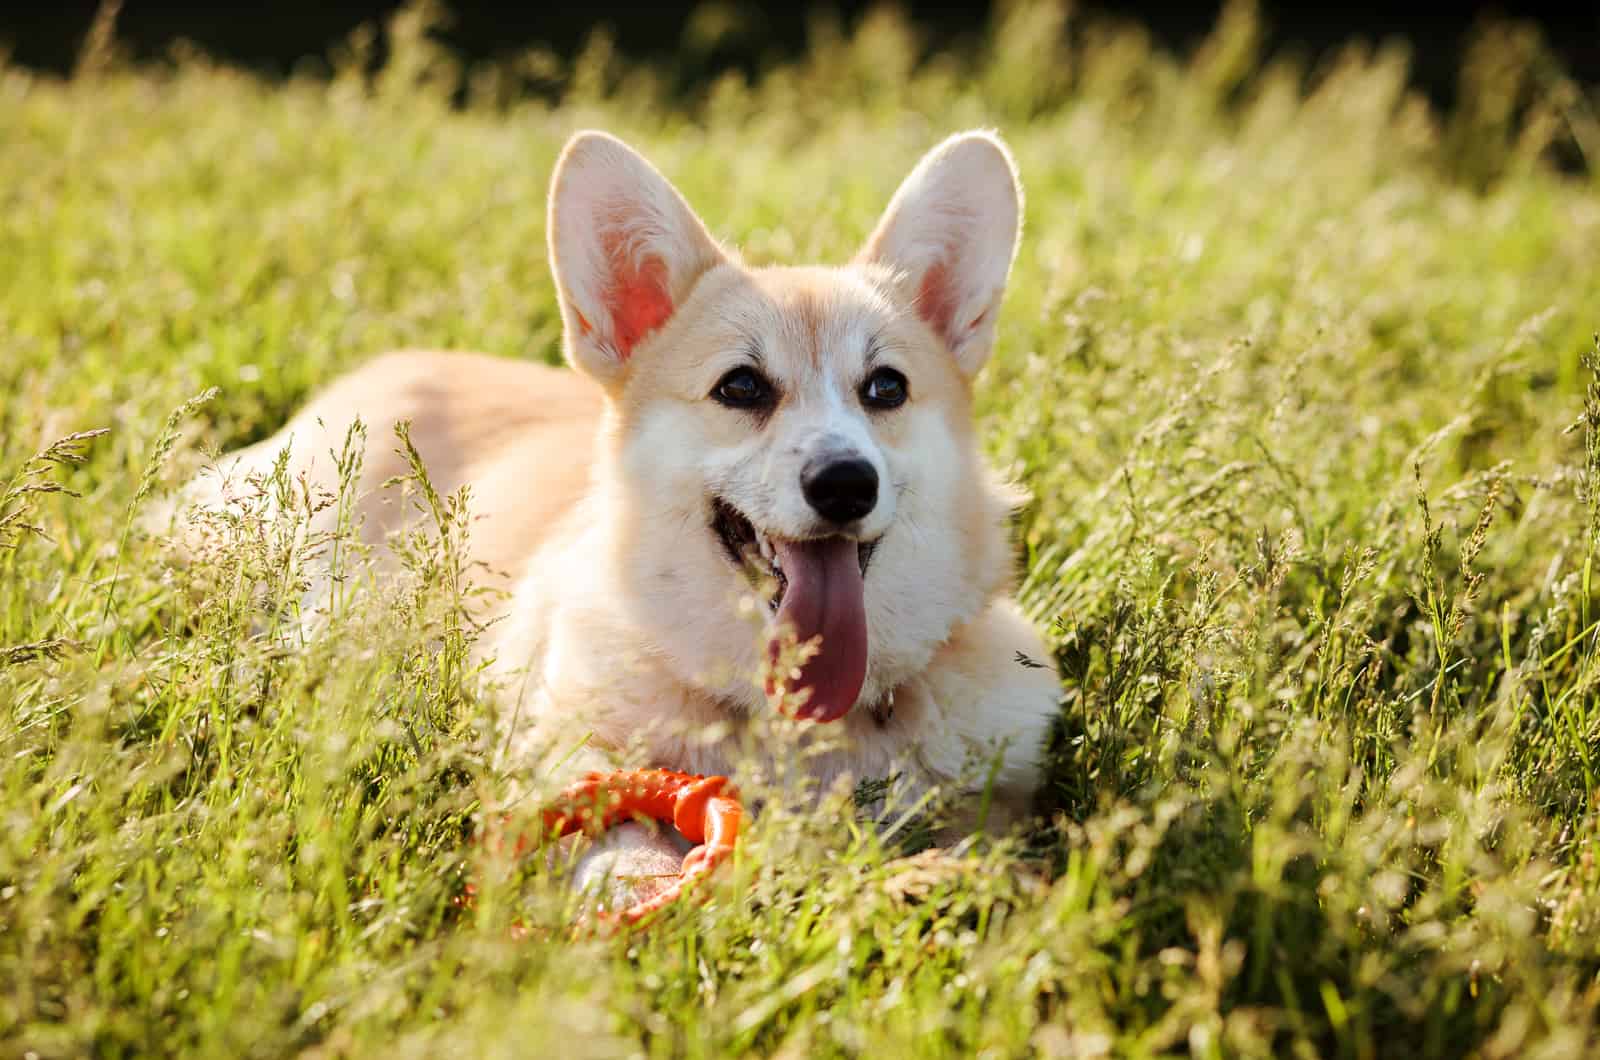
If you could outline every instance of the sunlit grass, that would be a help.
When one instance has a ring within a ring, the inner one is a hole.
[[[905,19],[878,13],[848,32],[821,21],[805,60],[675,97],[668,72],[629,68],[597,37],[581,57],[465,70],[428,42],[426,8],[397,18],[382,69],[364,73],[358,40],[331,75],[270,84],[188,54],[161,68],[127,69],[103,41],[68,83],[0,67],[0,1050],[8,1054],[647,1055],[1399,1055],[1572,1056],[1595,1047],[1600,965],[1600,651],[1600,392],[1595,382],[1600,273],[1594,106],[1517,27],[1488,27],[1464,67],[1460,103],[1443,116],[1407,92],[1403,52],[1354,46],[1313,70],[1259,58],[1253,10],[1235,5],[1195,56],[1165,55],[1137,28],[1084,23],[1051,5],[1011,5],[970,52],[925,56]],[[497,783],[487,752],[501,720],[475,686],[457,585],[464,516],[443,497],[393,581],[361,592],[358,564],[326,636],[302,638],[295,602],[313,541],[293,531],[324,498],[269,481],[288,516],[269,521],[265,494],[215,522],[186,566],[141,526],[206,452],[261,438],[338,371],[391,346],[462,347],[555,361],[559,324],[544,258],[544,193],[554,155],[571,130],[601,125],[638,144],[752,262],[846,259],[918,154],[951,129],[997,126],[1015,148],[1028,194],[1024,242],[980,401],[989,453],[1033,491],[1019,522],[1026,604],[1049,633],[1066,679],[1042,824],[1010,840],[923,854],[914,823],[884,835],[856,821],[844,792],[816,812],[780,803],[762,816],[711,899],[632,937],[562,942],[563,900],[542,868],[507,874],[476,842]]]

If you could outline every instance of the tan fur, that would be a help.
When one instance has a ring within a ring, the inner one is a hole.
[[[857,263],[841,268],[746,268],[714,242],[666,180],[616,140],[583,133],[567,149],[552,186],[551,247],[574,372],[465,353],[390,353],[332,384],[276,436],[231,456],[193,495],[214,504],[224,480],[267,467],[286,444],[294,466],[332,488],[331,458],[353,416],[367,421],[370,437],[360,490],[364,535],[375,543],[404,524],[405,510],[377,487],[404,468],[390,452],[389,426],[403,418],[439,489],[471,484],[473,554],[510,593],[480,646],[515,721],[509,766],[534,770],[554,759],[585,768],[632,748],[654,765],[700,772],[733,770],[745,728],[770,711],[757,678],[765,648],[749,584],[723,553],[707,522],[712,491],[775,535],[805,535],[807,512],[794,481],[799,453],[823,430],[857,438],[886,469],[885,496],[858,532],[879,542],[866,578],[869,673],[856,707],[824,733],[841,739],[810,766],[822,779],[879,777],[900,770],[920,785],[951,784],[972,764],[1003,754],[994,789],[1003,815],[1023,809],[1038,779],[1040,747],[1057,695],[1054,670],[1020,665],[1017,654],[1048,664],[1049,653],[1006,595],[1012,576],[1006,517],[1015,497],[982,466],[971,416],[971,379],[988,355],[996,307],[1015,243],[1019,196],[1004,147],[983,134],[952,138],[917,168]],[[755,350],[784,397],[761,423],[707,399],[720,377]],[[862,411],[855,391],[871,350],[910,379],[912,400],[891,412]],[[638,839],[638,865],[660,861],[660,843]],[[641,337],[633,332],[661,306],[671,313]]]

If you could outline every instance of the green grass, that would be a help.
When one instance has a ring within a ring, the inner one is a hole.
[[[668,71],[629,69],[598,36],[582,57],[462,71],[428,41],[424,8],[396,21],[387,64],[364,77],[359,42],[324,75],[271,84],[192,55],[131,69],[103,38],[68,82],[0,66],[0,728],[0,1053],[7,1055],[1022,1055],[1574,1056],[1600,1045],[1600,591],[1593,566],[1600,541],[1600,183],[1554,157],[1596,163],[1595,107],[1517,26],[1489,26],[1463,66],[1461,100],[1444,115],[1408,94],[1402,50],[1356,46],[1313,68],[1259,58],[1253,9],[1234,5],[1196,55],[1165,55],[1137,28],[1079,21],[1050,6],[1015,6],[965,52],[927,57],[904,19],[882,13],[847,31],[822,21],[804,61],[681,94]],[[475,694],[451,571],[460,528],[447,508],[379,603],[352,592],[330,636],[301,645],[291,607],[305,549],[257,511],[239,511],[190,567],[178,566],[137,521],[204,457],[274,430],[318,383],[389,346],[465,347],[554,361],[559,327],[543,249],[544,190],[557,149],[574,128],[602,125],[637,143],[752,261],[843,260],[861,240],[904,171],[948,130],[996,125],[1015,147],[1028,195],[1025,237],[981,399],[986,445],[1035,495],[1018,524],[1029,567],[1023,592],[1067,675],[1042,823],[1024,834],[906,860],[912,827],[881,836],[837,796],[815,813],[781,803],[762,816],[707,904],[675,910],[642,934],[571,942],[545,935],[567,912],[543,868],[504,873],[474,841],[498,782],[481,747],[494,709]],[[470,910],[454,902],[470,875],[481,887]]]

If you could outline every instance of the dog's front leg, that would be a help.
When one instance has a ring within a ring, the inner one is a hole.
[[[923,734],[918,754],[936,781],[948,783],[978,767],[979,790],[970,791],[965,813],[951,827],[959,835],[978,822],[980,806],[987,804],[986,825],[1002,828],[1027,813],[1041,780],[1044,746],[1049,727],[1057,713],[1060,685],[1047,647],[1013,601],[1000,600],[951,637],[929,670],[911,683],[908,693],[921,697]]]
[[[627,822],[614,827],[589,843],[579,856],[573,870],[572,885],[585,899],[603,909],[614,911],[651,897],[675,883],[679,878],[684,858],[691,846],[668,829],[657,829],[641,823]]]

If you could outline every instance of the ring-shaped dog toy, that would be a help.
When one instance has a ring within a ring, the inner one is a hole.
[[[582,832],[593,835],[627,821],[643,817],[670,824],[695,847],[683,858],[680,877],[664,889],[621,910],[598,912],[596,920],[632,925],[679,899],[692,884],[708,875],[733,852],[744,811],[726,776],[703,776],[657,769],[590,773],[563,791],[541,811],[542,837],[555,838]],[[530,844],[520,839],[515,846],[519,857]]]

